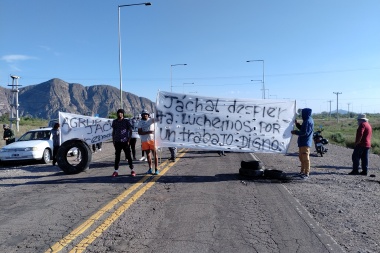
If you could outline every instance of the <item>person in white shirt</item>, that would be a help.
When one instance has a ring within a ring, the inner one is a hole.
[[[155,126],[155,119],[149,117],[149,114],[147,110],[143,110],[141,114],[142,118],[139,123],[138,126],[138,133],[140,136],[141,140],[142,150],[146,152],[147,157],[149,166],[149,171],[148,169],[147,174],[152,174],[158,175],[159,174],[158,165],[158,158],[156,153],[156,149],[154,136]],[[153,171],[152,163],[152,159],[151,155],[155,156],[154,157],[154,161],[155,169],[154,174]]]

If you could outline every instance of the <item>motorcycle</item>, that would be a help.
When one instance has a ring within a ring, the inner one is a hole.
[[[322,155],[328,151],[328,149],[323,146],[328,144],[328,140],[324,138],[323,138],[322,134],[321,134],[323,130],[318,130],[313,133],[313,139],[315,146],[315,148],[318,155],[318,152],[321,156],[322,157],[324,156]]]

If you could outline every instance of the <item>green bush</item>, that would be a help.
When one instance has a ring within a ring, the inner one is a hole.
[[[332,140],[337,143],[343,143],[345,142],[345,138],[342,133],[338,132],[339,133],[335,133],[331,134],[331,138],[330,136],[331,140]]]

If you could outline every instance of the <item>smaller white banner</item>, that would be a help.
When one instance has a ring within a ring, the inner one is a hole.
[[[81,139],[90,145],[93,144],[106,141],[112,139],[112,123],[113,119],[94,117],[75,114],[59,112],[59,121],[61,128],[61,143],[71,139]]]

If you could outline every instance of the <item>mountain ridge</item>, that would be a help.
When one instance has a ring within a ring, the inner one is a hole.
[[[25,87],[19,88],[18,98],[19,108],[19,117],[29,117],[45,119],[58,118],[58,111],[84,115],[98,115],[101,117],[106,118],[110,113],[115,112],[120,108],[120,90],[110,85],[104,85],[84,86],[78,83],[68,83],[58,78],[55,78],[39,84],[30,85]],[[155,107],[155,103],[146,98],[137,96],[131,93],[123,91],[123,108],[127,114],[137,115],[144,109],[152,112]],[[0,116],[10,112],[11,105],[13,102],[13,90],[0,87]]]

